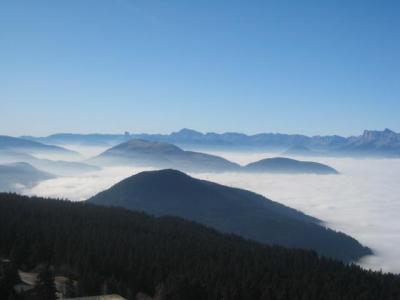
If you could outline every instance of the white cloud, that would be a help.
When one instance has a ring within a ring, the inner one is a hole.
[[[354,237],[374,250],[377,255],[366,259],[360,263],[363,267],[392,272],[400,272],[400,263],[398,256],[400,241],[400,186],[398,182],[400,177],[400,160],[385,160],[338,158],[308,158],[303,159],[316,161],[330,165],[340,171],[341,175],[288,175],[231,173],[215,174],[205,173],[192,176],[231,186],[244,188],[261,194],[271,199],[302,211],[325,221],[330,227],[344,232]],[[109,187],[124,178],[144,170],[135,168],[109,168],[101,171],[75,177],[59,178],[45,181],[26,193],[44,196],[68,198],[72,200],[83,200]],[[258,153],[218,152],[217,154],[242,164],[268,157],[277,155],[269,153]]]
[[[400,160],[375,159],[325,158],[312,158],[308,157],[300,159],[316,161],[327,164],[339,170],[340,175],[295,175],[249,174],[203,174],[199,177],[224,184],[248,189],[261,194],[269,198],[324,220],[330,227],[344,232],[354,237],[375,251],[376,256],[366,258],[360,264],[367,268],[400,273],[400,263],[398,256],[400,241]],[[227,158],[242,163],[247,163],[254,160],[271,156],[271,154],[262,154],[218,153]]]
[[[47,197],[64,198],[76,201],[80,201],[85,200],[99,192],[109,188],[114,184],[129,176],[145,170],[144,168],[140,169],[127,167],[110,167],[112,168],[107,168],[100,171],[88,173],[73,177],[61,177],[44,181],[43,181],[30,190],[25,190],[24,193],[30,195],[35,195]]]

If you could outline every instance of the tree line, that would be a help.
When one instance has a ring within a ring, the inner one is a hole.
[[[133,300],[138,292],[150,295],[158,295],[159,299],[228,300],[268,300],[355,300],[400,300],[400,276],[364,270],[355,265],[347,265],[341,262],[318,256],[314,251],[288,249],[276,246],[269,246],[247,240],[234,235],[223,234],[202,225],[174,217],[153,217],[143,213],[82,203],[60,200],[21,196],[16,194],[0,194],[0,256],[10,258],[17,269],[29,271],[40,265],[50,266],[52,274],[44,274],[46,280],[55,274],[67,276],[77,282],[74,292],[76,296],[83,296],[116,293]],[[12,275],[0,278],[0,300],[14,297],[11,287]],[[43,293],[47,292],[46,285],[42,284]]]

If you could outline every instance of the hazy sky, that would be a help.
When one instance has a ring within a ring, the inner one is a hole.
[[[167,132],[187,127],[203,131],[279,132],[315,134],[358,134],[364,129],[382,129],[387,127],[400,132],[400,1],[319,1],[234,1],[203,1],[65,0],[32,1],[2,0],[0,6],[0,134],[45,134],[57,132]]]

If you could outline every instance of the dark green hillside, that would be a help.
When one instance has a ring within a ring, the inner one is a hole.
[[[348,266],[338,261],[320,258],[314,252],[266,246],[234,236],[221,234],[213,230],[191,222],[171,217],[156,218],[119,208],[108,208],[89,204],[38,198],[30,198],[13,194],[0,194],[0,256],[11,257],[19,267],[29,269],[41,262],[50,263],[58,274],[69,271],[78,282],[78,296],[99,294],[103,291],[109,293],[115,292],[133,300],[138,291],[153,295],[157,287],[162,299],[178,299],[275,300],[338,300],[374,300],[378,299],[393,300],[400,299],[400,277],[365,271],[355,266]],[[4,289],[0,299],[7,298]]]
[[[167,215],[177,216],[213,227],[223,232],[237,234],[247,238],[270,244],[274,244],[297,248],[313,249],[323,255],[347,261],[355,260],[372,252],[361,245],[354,239],[342,233],[335,232],[320,225],[318,220],[259,195],[245,190],[233,188],[194,178],[175,170],[162,170],[139,173],[124,180],[105,191],[100,193],[87,201],[108,206],[119,206],[133,210],[142,211],[158,216]]]

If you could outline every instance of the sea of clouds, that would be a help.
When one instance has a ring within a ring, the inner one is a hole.
[[[375,255],[364,259],[358,263],[365,268],[400,273],[400,260],[398,256],[400,248],[400,159],[357,159],[347,158],[297,157],[297,158],[325,163],[337,169],[341,175],[286,175],[264,174],[224,173],[217,174],[213,173],[190,174],[195,177],[209,180],[230,186],[244,188],[261,194],[273,200],[302,211],[323,220],[329,227],[342,231],[354,237],[363,244],[373,249]],[[123,167],[104,169],[100,171],[73,177],[58,178],[45,181],[24,193],[43,196],[65,198],[78,201],[83,200],[109,187],[123,179],[146,169]],[[273,153],[209,152],[239,163],[244,164],[264,158],[277,156]],[[102,151],[98,148],[81,148],[73,147],[87,157]]]

